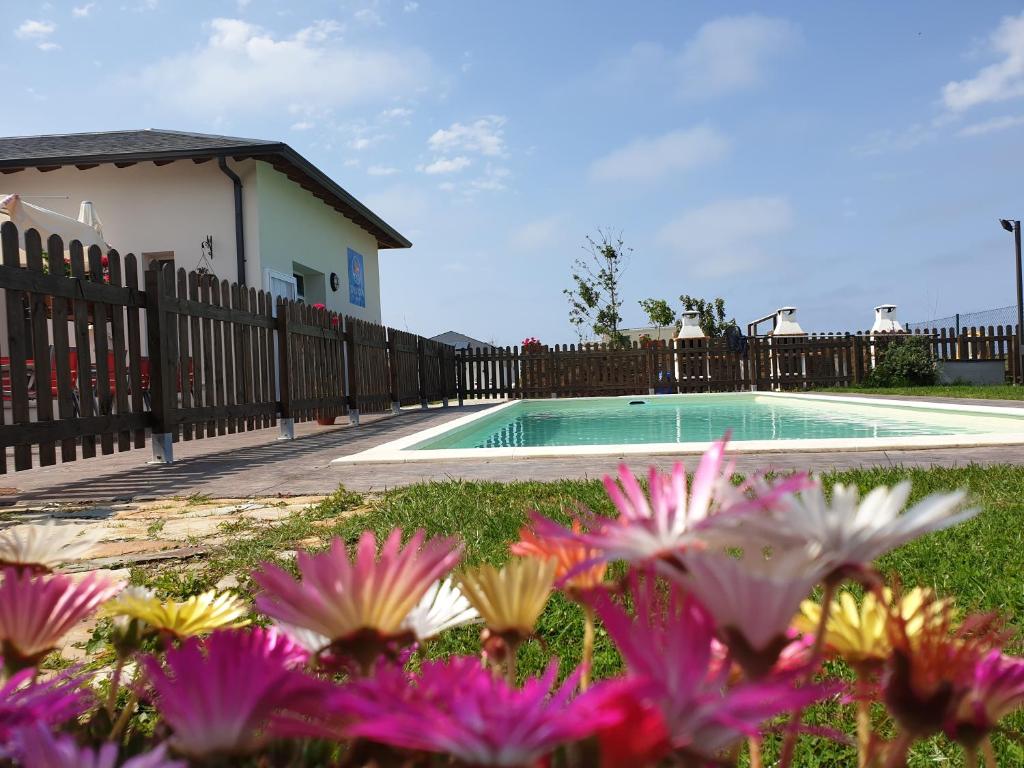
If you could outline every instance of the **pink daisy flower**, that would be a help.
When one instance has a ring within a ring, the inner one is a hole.
[[[450,538],[435,538],[424,543],[425,534],[422,530],[415,533],[403,549],[401,545],[401,530],[395,529],[383,543],[378,554],[375,535],[368,531],[360,537],[352,559],[342,539],[336,537],[327,551],[316,555],[301,552],[296,556],[301,579],[297,580],[279,566],[267,563],[252,577],[264,590],[256,599],[257,609],[286,624],[310,630],[327,638],[340,649],[367,663],[376,657],[385,642],[412,636],[404,621],[435,582],[456,565],[460,556],[461,544]]]
[[[969,745],[974,744],[994,729],[1002,719],[1024,705],[1024,660],[1004,655],[998,650],[992,650],[975,667],[973,679],[956,712],[955,721],[947,730],[949,736]]]
[[[528,679],[521,689],[513,687],[481,666],[478,658],[454,657],[442,662],[426,662],[411,684],[403,682],[400,671],[386,671],[381,678],[367,678],[336,696],[335,709],[355,717],[348,735],[399,748],[452,755],[460,764],[479,766],[533,766],[560,745],[584,739],[614,718],[595,709],[589,692],[573,698],[579,675],[578,671],[553,691],[557,668],[553,661],[541,677]]]
[[[334,686],[307,676],[297,668],[306,657],[306,653],[276,630],[257,629],[250,631],[236,630],[216,631],[203,641],[192,638],[166,651],[166,665],[150,655],[142,660],[147,677],[155,692],[156,707],[173,732],[170,742],[175,750],[192,757],[245,754],[258,748],[275,733],[269,725],[273,716],[293,709],[308,708],[320,701]]]
[[[77,668],[72,668],[43,682],[30,682],[35,674],[35,669],[25,669],[13,675],[0,689],[0,745],[6,745],[19,730],[37,724],[48,726],[57,726],[77,717],[89,708],[93,700],[89,691],[83,685],[85,679],[77,674]]]
[[[94,573],[79,581],[65,575],[34,575],[27,571],[19,573],[15,568],[5,568],[0,586],[0,643],[7,670],[14,670],[36,665],[46,654],[58,647],[62,637],[80,621],[88,616],[120,590],[120,585]]]
[[[593,695],[604,698],[611,707],[622,710],[630,699],[637,710],[653,703],[663,716],[664,727],[674,748],[701,760],[711,760],[747,736],[757,734],[762,722],[828,695],[832,689],[820,686],[792,687],[796,676],[786,672],[760,681],[730,685],[728,668],[714,661],[714,621],[708,610],[674,584],[662,591],[656,579],[649,576],[643,579],[632,578],[633,617],[606,595],[595,595],[594,604],[609,634],[622,654],[628,673],[625,679],[595,686]],[[623,749],[623,743],[605,745],[615,753]],[[622,738],[631,738],[629,727],[622,729]]]
[[[621,560],[636,563],[659,559],[673,559],[683,550],[699,542],[703,533],[726,520],[770,505],[777,496],[797,490],[806,484],[806,476],[796,475],[772,486],[765,483],[735,487],[730,483],[735,462],[726,462],[724,456],[727,438],[715,442],[701,458],[689,490],[684,464],[676,463],[670,475],[659,475],[652,466],[648,477],[649,497],[626,465],[620,465],[618,482],[606,475],[603,483],[620,516],[611,522],[595,519],[596,529],[578,536],[583,543],[601,551],[600,560]],[[761,493],[752,497],[747,493],[756,487]]]
[[[825,574],[824,567],[805,550],[792,550],[765,557],[762,553],[746,551],[739,559],[723,552],[690,550],[683,557],[685,573],[671,576],[699,600],[715,619],[719,639],[727,645],[734,659],[749,676],[758,677],[768,673],[775,664],[784,648],[790,644],[789,627],[801,604]]]
[[[118,764],[118,744],[106,743],[95,749],[88,747],[80,747],[71,736],[56,737],[46,726],[38,725],[19,731],[15,738],[12,753],[23,768],[115,768]],[[121,764],[121,768],[187,768],[186,762],[170,759],[167,755],[166,745],[161,745],[148,752],[132,757]]]

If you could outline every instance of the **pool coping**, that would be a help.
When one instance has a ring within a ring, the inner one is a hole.
[[[409,451],[412,446],[489,417],[524,400],[509,400],[486,409],[371,448],[361,452],[332,460],[332,464],[429,462],[457,459],[518,459],[597,456],[657,455],[662,454],[694,455],[703,453],[712,445],[712,441],[695,441],[683,443],[658,443],[523,447],[519,448],[468,448]],[[781,453],[786,452],[900,450],[1024,445],[1024,432],[967,435],[932,435],[883,438],[848,438],[734,441],[730,443],[730,453]],[[1022,416],[1022,409],[1015,406],[954,403],[923,399],[910,400],[881,397],[762,391],[745,392],[693,393],[702,397],[746,395],[847,403],[861,405],[870,404],[942,411],[973,412],[980,414]],[[681,394],[620,396],[624,399],[677,397]],[[559,400],[582,400],[591,398],[559,398]]]

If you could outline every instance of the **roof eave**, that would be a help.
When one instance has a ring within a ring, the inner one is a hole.
[[[221,157],[252,158],[279,156],[302,172],[365,219],[377,232],[370,231],[376,238],[380,249],[397,249],[410,248],[412,243],[320,170],[285,143],[250,144],[204,149],[153,151],[126,153],[102,153],[15,159],[0,159],[0,169],[18,169],[80,165],[150,162],[165,160],[210,159]]]

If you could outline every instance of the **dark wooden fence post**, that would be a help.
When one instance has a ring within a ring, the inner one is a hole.
[[[145,284],[147,296],[147,333],[151,375],[151,392],[152,426],[151,442],[154,463],[173,463],[174,410],[176,405],[176,372],[177,350],[176,338],[177,324],[164,307],[164,299],[173,288],[174,273],[171,264],[165,264],[162,268],[145,271]]]
[[[292,376],[289,330],[290,315],[292,311],[292,304],[282,297],[278,297],[277,304],[278,363],[280,403],[279,439],[286,440],[294,440],[294,415],[292,407]]]
[[[344,320],[344,332],[342,336],[344,341],[348,388],[348,408],[350,423],[354,425],[359,425],[359,405],[358,380],[356,354],[356,330],[350,318],[346,316]]]
[[[425,359],[425,339],[422,337],[417,337],[417,362],[419,386],[419,393],[421,409],[427,409],[429,405],[426,386],[427,376]]]
[[[398,414],[401,409],[400,376],[400,361],[396,341],[393,335],[392,329],[388,329],[386,346],[389,368],[390,395],[392,412]],[[421,383],[423,374],[421,358],[418,357],[418,372]]]
[[[458,404],[460,408],[464,406],[466,395],[466,384],[465,365],[466,367],[465,357],[469,347],[457,350],[454,357]]]

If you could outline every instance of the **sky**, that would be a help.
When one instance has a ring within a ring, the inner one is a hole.
[[[0,0],[5,22],[0,41],[7,72],[0,136],[161,127],[286,141],[411,240],[412,249],[380,251],[383,321],[427,336],[451,329],[505,345],[533,335],[548,344],[576,341],[563,291],[587,235],[600,229],[620,235],[632,251],[622,283],[624,326],[646,325],[638,303],[642,298],[722,297],[740,324],[792,304],[805,330],[850,330],[869,327],[875,304],[896,303],[900,320],[914,321],[1014,304],[1013,247],[997,218],[1024,218],[1024,6],[998,2],[656,2],[500,2],[440,0],[205,0],[83,0],[44,2]]]

